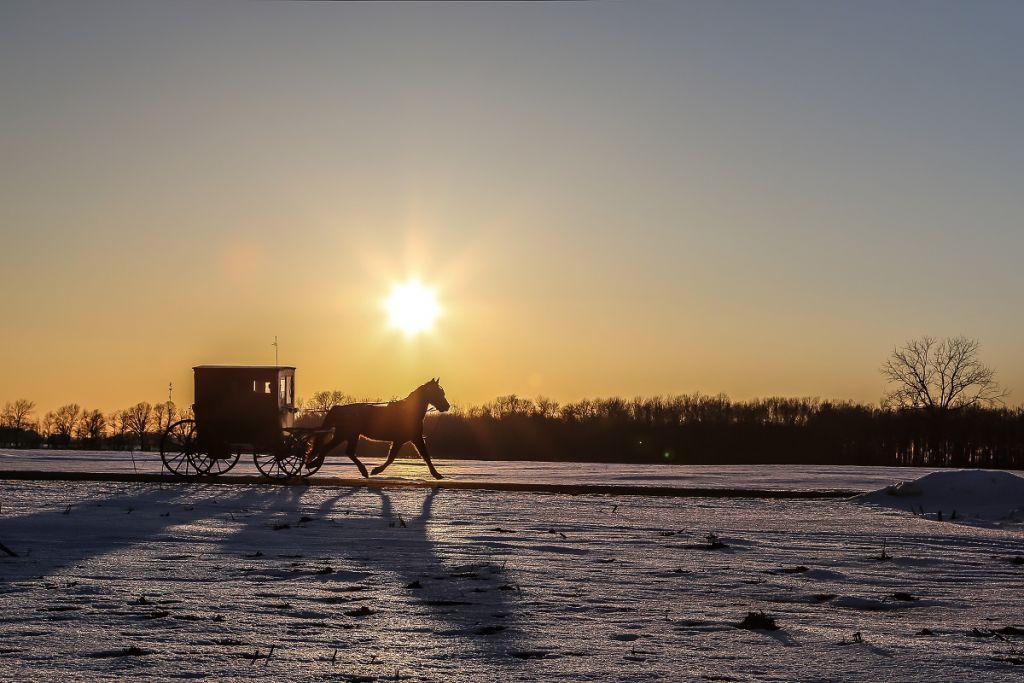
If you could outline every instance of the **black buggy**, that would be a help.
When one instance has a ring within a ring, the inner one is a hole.
[[[283,479],[314,474],[321,464],[308,462],[315,437],[324,430],[295,427],[295,368],[290,366],[247,366],[201,365],[194,367],[195,392],[194,419],[181,420],[168,427],[161,439],[161,458],[167,470],[179,476],[224,474],[233,468],[243,454],[252,454],[256,466],[262,474],[272,479]]]

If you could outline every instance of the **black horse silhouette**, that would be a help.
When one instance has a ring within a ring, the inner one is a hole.
[[[386,462],[372,470],[372,474],[379,474],[391,464],[402,446],[410,441],[426,464],[432,476],[437,479],[443,478],[433,466],[423,436],[423,420],[429,405],[443,413],[451,408],[437,377],[416,388],[406,398],[385,404],[359,403],[334,406],[328,411],[320,429],[333,429],[333,437],[325,444],[326,433],[318,436],[310,456],[310,461],[319,463],[331,451],[343,442],[347,442],[346,455],[355,463],[363,477],[369,476],[365,467],[356,456],[359,437],[392,443]]]

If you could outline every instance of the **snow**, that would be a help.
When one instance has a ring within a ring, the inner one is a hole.
[[[938,520],[977,524],[990,524],[998,526],[1012,526],[1024,523],[1024,478],[1007,472],[986,470],[946,470],[931,473],[911,481],[902,481],[856,498],[856,502],[909,511]]]
[[[808,465],[646,465],[518,461],[510,462],[434,459],[434,463],[444,476],[460,481],[493,482],[542,482],[556,484],[608,484],[628,486],[663,486],[717,488],[743,488],[789,490],[809,490],[834,489],[870,491],[910,476],[919,476],[932,470],[915,468]],[[159,473],[163,470],[158,452],[134,452],[63,450],[30,450],[0,449],[0,470],[69,471],[111,473]],[[430,477],[421,459],[400,457],[380,478],[421,479]],[[332,456],[326,460],[318,477],[358,477],[355,466],[344,456]],[[384,460],[386,450],[364,442],[360,447],[360,458],[369,466]],[[229,474],[258,475],[252,460],[244,456]]]
[[[0,541],[18,556],[0,555],[0,680],[220,679],[476,681],[511,680],[551,681],[590,680],[876,681],[1021,680],[1024,619],[1018,590],[1024,577],[1024,532],[1016,524],[955,525],[866,499],[787,500],[543,494],[478,490],[159,483],[0,481]],[[880,468],[832,473],[810,468],[732,468],[643,468],[445,461],[444,474],[514,481],[539,476],[635,482],[647,471],[658,485],[668,475],[686,478],[684,486],[737,485],[729,476],[741,476],[755,488],[879,488]],[[919,479],[920,497],[882,496],[904,502],[951,494],[928,475]],[[749,613],[763,611],[780,626],[774,631],[737,628]],[[1004,481],[1003,473],[952,472],[960,487],[978,487],[984,475]],[[423,464],[409,461],[396,470],[397,477],[424,477]],[[710,532],[725,546],[712,548]]]

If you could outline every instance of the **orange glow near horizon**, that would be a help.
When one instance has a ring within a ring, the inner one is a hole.
[[[724,393],[735,400],[781,395],[876,403],[886,390],[879,367],[897,345],[923,335],[973,337],[1015,406],[1024,401],[1022,211],[1024,89],[1016,88],[1024,41],[1009,39],[1024,21],[1023,3],[941,4],[923,31],[916,12],[854,3],[746,3],[741,11],[722,3],[445,4],[311,3],[61,3],[3,3],[0,33],[4,114],[0,119],[0,287],[3,297],[0,402],[35,401],[37,418],[66,403],[109,412],[144,402],[192,403],[193,365],[223,364],[295,365],[300,399],[326,389],[370,400],[396,398],[439,375],[453,404],[480,405],[509,394],[567,402],[590,398]]]

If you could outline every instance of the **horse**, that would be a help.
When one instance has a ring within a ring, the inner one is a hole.
[[[356,465],[364,479],[369,476],[365,467],[355,455],[360,436],[371,440],[391,442],[391,447],[385,462],[371,471],[375,475],[381,473],[392,463],[401,447],[406,443],[411,442],[435,479],[444,478],[433,466],[423,436],[423,420],[429,406],[433,406],[442,413],[450,410],[450,405],[439,382],[439,378],[434,378],[415,389],[404,399],[393,401],[386,404],[358,403],[333,406],[327,413],[321,427],[325,432],[317,437],[309,459],[313,462],[320,462],[332,450],[347,441],[346,454]],[[333,438],[325,444],[326,431],[333,428]]]

